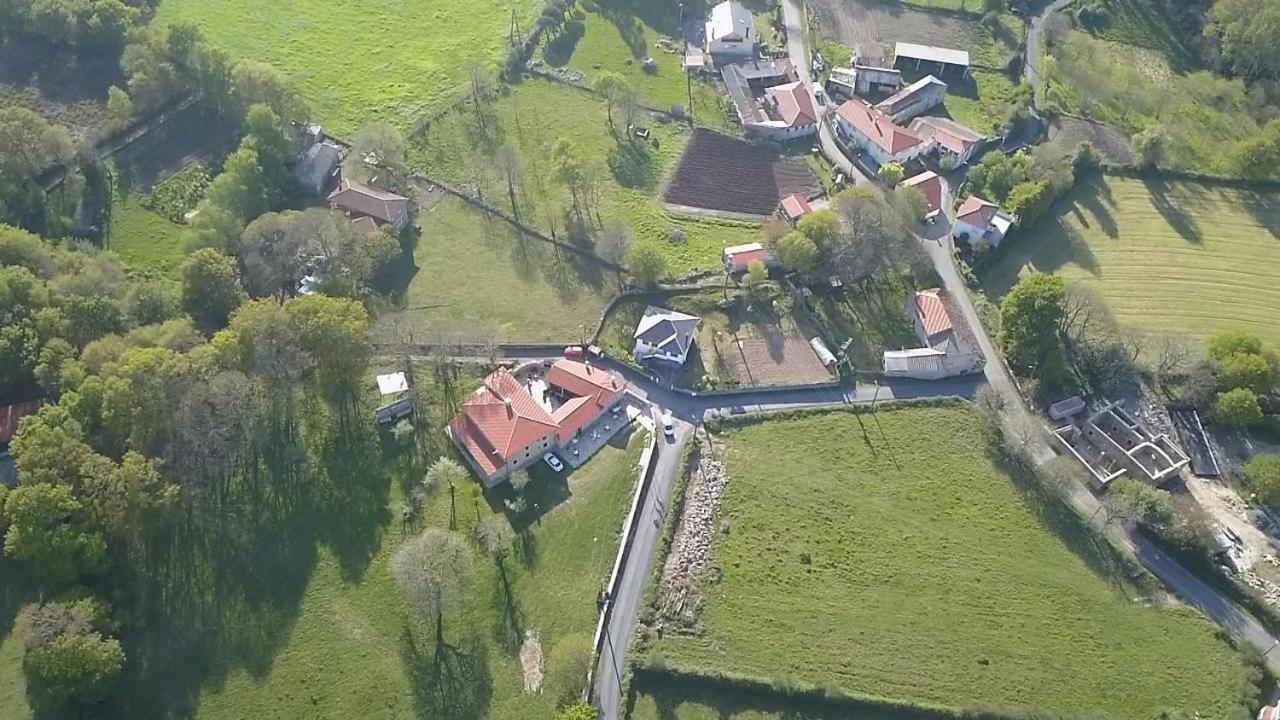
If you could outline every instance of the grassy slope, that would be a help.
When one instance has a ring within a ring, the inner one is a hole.
[[[418,271],[409,279],[404,295],[405,310],[383,320],[382,329],[395,322],[417,331],[420,337],[427,329],[479,336],[483,330],[497,330],[502,338],[514,341],[554,341],[577,337],[580,323],[594,329],[614,280],[602,267],[566,252],[560,262],[550,245],[534,238],[519,240],[510,225],[498,220],[490,220],[460,200],[449,199],[417,215],[423,231],[413,259]]]
[[[551,148],[560,137],[571,138],[586,161],[595,166],[601,182],[602,218],[604,222],[621,221],[631,226],[637,238],[659,240],[666,249],[671,272],[680,273],[696,267],[718,268],[722,247],[758,239],[757,225],[730,221],[679,216],[665,212],[657,199],[658,189],[689,138],[688,129],[678,125],[654,125],[654,134],[661,146],[644,150],[609,131],[605,103],[587,92],[541,80],[527,80],[494,102],[497,127],[485,141],[477,141],[469,107],[447,114],[431,127],[425,139],[412,150],[416,165],[455,181],[484,185],[486,197],[506,207],[507,197],[505,182],[493,163],[493,151],[505,144],[520,150],[524,179],[519,204],[526,221],[547,228],[545,208],[550,204],[558,217],[569,204],[568,191],[554,179],[549,160]],[[621,148],[632,148],[632,154],[618,166],[626,168],[627,187],[619,182],[608,166],[611,153],[617,158]],[[677,227],[686,233],[686,241],[679,245],[668,242],[669,233]]]
[[[721,515],[730,532],[718,535],[713,557],[724,578],[710,589],[702,617],[707,632],[701,637],[666,636],[655,649],[672,662],[767,677],[792,676],[868,694],[956,705],[979,703],[1039,705],[1071,710],[1102,708],[1123,717],[1147,718],[1157,706],[1179,705],[1217,719],[1236,715],[1235,698],[1246,673],[1238,655],[1215,636],[1213,624],[1188,609],[1148,609],[1124,596],[1112,569],[1074,550],[1094,553],[1087,538],[1059,536],[1045,527],[1028,497],[982,453],[983,437],[971,410],[957,407],[898,410],[862,417],[841,413],[763,423],[727,432],[723,440],[730,478]]]
[[[324,552],[300,603],[288,640],[260,678],[243,670],[232,671],[223,685],[205,691],[196,714],[204,720],[256,717],[268,718],[439,717],[521,720],[550,717],[552,710],[548,696],[525,696],[518,655],[520,634],[503,621],[505,609],[498,573],[492,562],[476,558],[476,584],[465,609],[446,617],[447,641],[463,649],[461,683],[446,694],[430,693],[422,674],[431,663],[433,624],[412,618],[386,566],[403,534],[398,519],[382,528],[383,540],[367,571],[359,581],[345,581],[338,562]],[[642,436],[635,436],[629,450],[609,446],[568,479],[569,497],[531,526],[527,549],[506,562],[520,630],[532,631],[540,638],[545,658],[558,639],[570,634],[592,634],[596,616],[594,598],[612,566],[622,521],[634,487]],[[470,538],[477,510],[463,487],[458,492],[458,531]],[[448,493],[437,493],[428,512],[428,524],[440,527],[448,524]],[[410,625],[421,644],[414,652],[406,634]],[[392,506],[399,503],[399,493],[392,493]]]
[[[985,286],[998,297],[1030,266],[1096,284],[1121,322],[1148,328],[1176,330],[1201,338],[1228,326],[1254,331],[1271,344],[1280,343],[1280,195],[1224,189],[1187,182],[1149,182],[1135,179],[1105,178],[1098,184],[1082,185],[1057,206],[1058,213],[1045,219],[985,274]]]
[[[32,716],[31,708],[27,705],[25,679],[22,668],[22,641],[16,632],[15,617],[21,605],[33,599],[36,594],[36,588],[28,575],[13,561],[0,557],[0,718],[7,720],[29,720]]]
[[[474,57],[496,62],[505,51],[512,7],[520,13],[522,28],[527,29],[543,3],[532,0],[516,0],[512,3],[479,3],[462,0],[375,0],[366,3],[307,0],[285,3],[264,3],[257,0],[166,0],[158,10],[157,21],[164,23],[183,22],[197,24],[212,41],[237,56],[270,61],[297,82],[319,121],[335,134],[349,137],[361,126],[380,119],[407,128],[428,109],[450,98],[462,79],[462,60]]]
[[[186,228],[140,206],[138,194],[132,194],[124,198],[116,197],[112,211],[111,222],[106,240],[106,248],[114,252],[127,267],[140,270],[154,270],[167,275],[176,275],[185,255],[180,237]]]

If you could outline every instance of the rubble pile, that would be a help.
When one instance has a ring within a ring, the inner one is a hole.
[[[662,608],[658,622],[671,621],[679,626],[693,627],[703,598],[698,586],[707,569],[711,544],[716,527],[716,518],[727,481],[723,463],[709,458],[702,458],[686,490],[684,507],[663,572],[662,587]]]

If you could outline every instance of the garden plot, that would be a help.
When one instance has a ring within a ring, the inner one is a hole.
[[[899,42],[909,42],[944,47],[972,50],[984,42],[984,35],[976,21],[956,14],[932,11],[891,2],[877,2],[873,0],[817,0],[811,5],[817,14],[819,27],[834,40],[852,46],[869,55],[875,51],[871,47],[879,48]],[[832,59],[841,62],[845,59]]]
[[[705,130],[696,130],[689,142],[663,194],[663,199],[668,205],[741,215],[767,216],[773,214],[782,198],[792,194],[812,195],[821,191],[821,182],[810,166],[802,160],[782,157],[773,151],[741,140]]]

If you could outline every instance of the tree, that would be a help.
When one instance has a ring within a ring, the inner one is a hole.
[[[1262,342],[1257,336],[1242,330],[1222,330],[1211,336],[1207,344],[1207,350],[1210,357],[1221,362],[1234,355],[1241,354],[1261,354],[1263,350]]]
[[[286,302],[284,308],[296,333],[299,348],[312,361],[316,375],[324,387],[348,399],[362,380],[372,354],[372,346],[369,339],[369,323],[368,312],[360,302],[349,299],[312,295],[292,298]]]
[[[240,244],[240,264],[244,269],[243,286],[251,297],[282,297],[293,292],[304,273],[304,266],[314,249],[308,242],[313,238],[309,233],[300,232],[300,213],[289,211],[281,213],[266,213],[250,223],[242,232]]]
[[[595,91],[605,100],[607,113],[607,121],[610,129],[614,128],[613,110],[620,105],[629,97],[630,89],[626,79],[621,74],[610,71],[603,71],[597,77],[594,84]]]
[[[825,248],[833,242],[841,230],[840,219],[836,212],[827,207],[807,214],[798,221],[796,229],[814,243],[817,249]]]
[[[247,298],[240,285],[235,262],[232,258],[214,249],[204,248],[191,254],[182,267],[182,305],[201,329],[208,333],[225,326],[233,312]]]
[[[1244,427],[1258,424],[1264,417],[1256,395],[1253,391],[1243,388],[1239,388],[1219,393],[1214,403],[1213,412],[1216,419],[1226,424]]]
[[[905,171],[902,165],[896,162],[891,161],[881,166],[877,174],[880,181],[892,187],[896,186],[905,178]]]
[[[70,583],[85,575],[100,574],[106,570],[106,545],[102,537],[88,526],[82,505],[66,486],[40,483],[20,486],[9,493],[5,504],[5,516],[9,526],[4,545],[5,555],[29,562],[38,576],[54,583]]]
[[[517,198],[523,168],[521,158],[517,150],[509,145],[502,145],[494,155],[494,163],[501,171],[507,185],[508,197],[513,216],[519,219],[521,214]]]
[[[1006,205],[1008,211],[1018,219],[1019,224],[1023,227],[1029,227],[1048,210],[1054,199],[1054,195],[1048,183],[1044,181],[1020,183],[1014,187],[1007,198]]]
[[[242,116],[247,116],[250,107],[256,104],[265,104],[278,116],[287,123],[299,123],[306,120],[308,113],[305,105],[292,86],[275,67],[268,63],[249,59],[243,59],[236,62],[231,71],[231,82],[235,101]]]
[[[1019,281],[1001,303],[999,341],[1011,364],[1026,370],[1035,368],[1055,344],[1064,319],[1065,285],[1060,277],[1043,273],[1035,273]]]
[[[1262,179],[1273,178],[1280,175],[1280,119],[1270,121],[1261,132],[1240,141],[1233,154],[1231,164],[1240,176],[1250,179]]]
[[[514,532],[509,521],[502,514],[490,514],[479,521],[475,527],[474,533],[478,544],[484,553],[496,562],[500,564],[510,550],[514,542]]]
[[[489,65],[483,61],[476,58],[469,58],[464,63],[464,70],[468,78],[467,89],[472,101],[472,105],[479,134],[483,137],[488,137],[489,118],[485,115],[487,101],[493,94],[495,83],[493,72]]]
[[[812,238],[800,231],[793,231],[783,236],[778,242],[777,249],[778,259],[784,267],[806,276],[811,275],[817,268],[820,256],[818,246]]]
[[[104,637],[96,632],[82,634],[66,634],[38,647],[28,650],[24,660],[24,666],[39,694],[56,703],[67,701],[88,704],[97,703],[104,699],[121,672],[125,661],[125,654],[118,640]]]
[[[74,157],[75,147],[70,134],[60,126],[52,125],[33,112],[23,107],[12,106],[0,108],[0,222],[29,225],[37,229],[43,228],[47,221],[42,190],[30,183],[41,173],[50,167],[59,164],[68,165]]]
[[[1273,505],[1280,504],[1280,455],[1274,454],[1259,454],[1251,458],[1243,467],[1243,475],[1248,488],[1257,495],[1259,501],[1266,505]]]
[[[1136,134],[1132,139],[1133,146],[1142,166],[1148,168],[1158,167],[1166,161],[1169,148],[1172,142],[1167,130],[1162,125],[1156,125]]]
[[[593,657],[593,650],[590,637],[582,634],[573,634],[561,638],[551,649],[548,657],[545,681],[548,693],[558,707],[577,701],[580,697],[585,686]]]
[[[580,702],[557,711],[554,720],[599,720],[599,714],[596,708],[590,704],[585,702]]]
[[[1175,522],[1175,511],[1167,494],[1153,487],[1128,478],[1120,478],[1109,487],[1104,503],[1110,516],[1114,515],[1118,519],[1135,522],[1144,528],[1156,533],[1163,533],[1172,528]]]
[[[665,253],[652,241],[636,242],[627,254],[627,263],[633,277],[644,286],[651,287],[667,274],[667,261]]]
[[[106,105],[108,121],[108,126],[113,130],[117,131],[127,126],[135,112],[134,104],[126,92],[113,84],[108,90],[108,96]]]
[[[373,123],[361,129],[352,140],[352,146],[343,166],[344,176],[360,182],[369,183],[393,192],[404,194],[410,190],[410,174],[407,162],[407,146],[399,130],[387,123]]]
[[[1209,13],[1204,34],[1216,40],[1220,54],[1220,65],[1226,70],[1249,79],[1264,77],[1280,77],[1280,49],[1275,40],[1280,27],[1280,3],[1273,0],[1215,0]]]
[[[768,270],[763,261],[757,260],[752,260],[748,264],[746,273],[744,279],[749,291],[754,293],[760,289],[768,279]]]
[[[1266,357],[1260,354],[1251,354],[1242,353],[1229,356],[1221,361],[1221,381],[1227,389],[1245,388],[1259,394],[1269,392],[1275,384],[1274,369]]]
[[[466,595],[471,586],[473,566],[472,553],[465,543],[456,533],[429,527],[419,535],[404,542],[391,558],[391,570],[394,578],[414,606],[435,621],[437,633],[437,647],[443,647],[443,615]]]
[[[570,190],[575,213],[581,222],[583,214],[581,203],[581,197],[587,175],[585,164],[578,146],[570,139],[562,137],[556,141],[551,150],[551,159],[558,180]]]
[[[603,259],[619,267],[618,277],[619,285],[622,285],[622,277],[621,268],[627,261],[628,254],[635,241],[635,236],[630,226],[624,223],[614,222],[605,226],[599,233],[596,246],[598,252]]]
[[[283,121],[270,107],[264,104],[255,104],[250,107],[245,117],[243,147],[253,148],[262,178],[262,187],[265,195],[260,211],[243,215],[246,220],[254,218],[269,208],[277,207],[291,180],[288,166],[292,161],[294,152]]]

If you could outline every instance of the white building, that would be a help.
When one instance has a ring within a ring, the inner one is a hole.
[[[652,359],[668,361],[683,365],[694,342],[697,328],[700,322],[700,318],[673,310],[654,306],[648,306],[634,332],[634,345],[633,354],[637,361]]]
[[[953,228],[953,236],[957,239],[969,242],[971,246],[978,241],[985,242],[987,246],[994,249],[999,246],[1008,233],[1016,219],[1003,211],[997,205],[973,194],[963,202],[958,210]]]
[[[947,84],[932,75],[928,75],[902,89],[876,105],[877,109],[889,116],[897,123],[903,123],[943,103],[948,88]]]
[[[957,164],[969,163],[985,144],[986,138],[975,131],[950,119],[931,116],[914,118],[909,127],[913,132],[935,141],[935,146],[940,156],[951,156]]]
[[[889,116],[860,99],[855,98],[842,104],[837,111],[837,128],[844,138],[866,152],[880,165],[891,161],[905,164],[932,149],[932,142],[911,131],[896,124]]]
[[[713,7],[705,24],[705,49],[714,64],[740,62],[752,59],[756,56],[759,40],[755,32],[752,15],[738,0],[728,0]]]
[[[884,352],[883,357],[883,372],[886,376],[930,380],[935,380],[975,372],[981,367],[981,356],[959,340],[957,331],[946,305],[941,288],[935,288],[911,293],[908,298],[906,310],[923,347]]]

